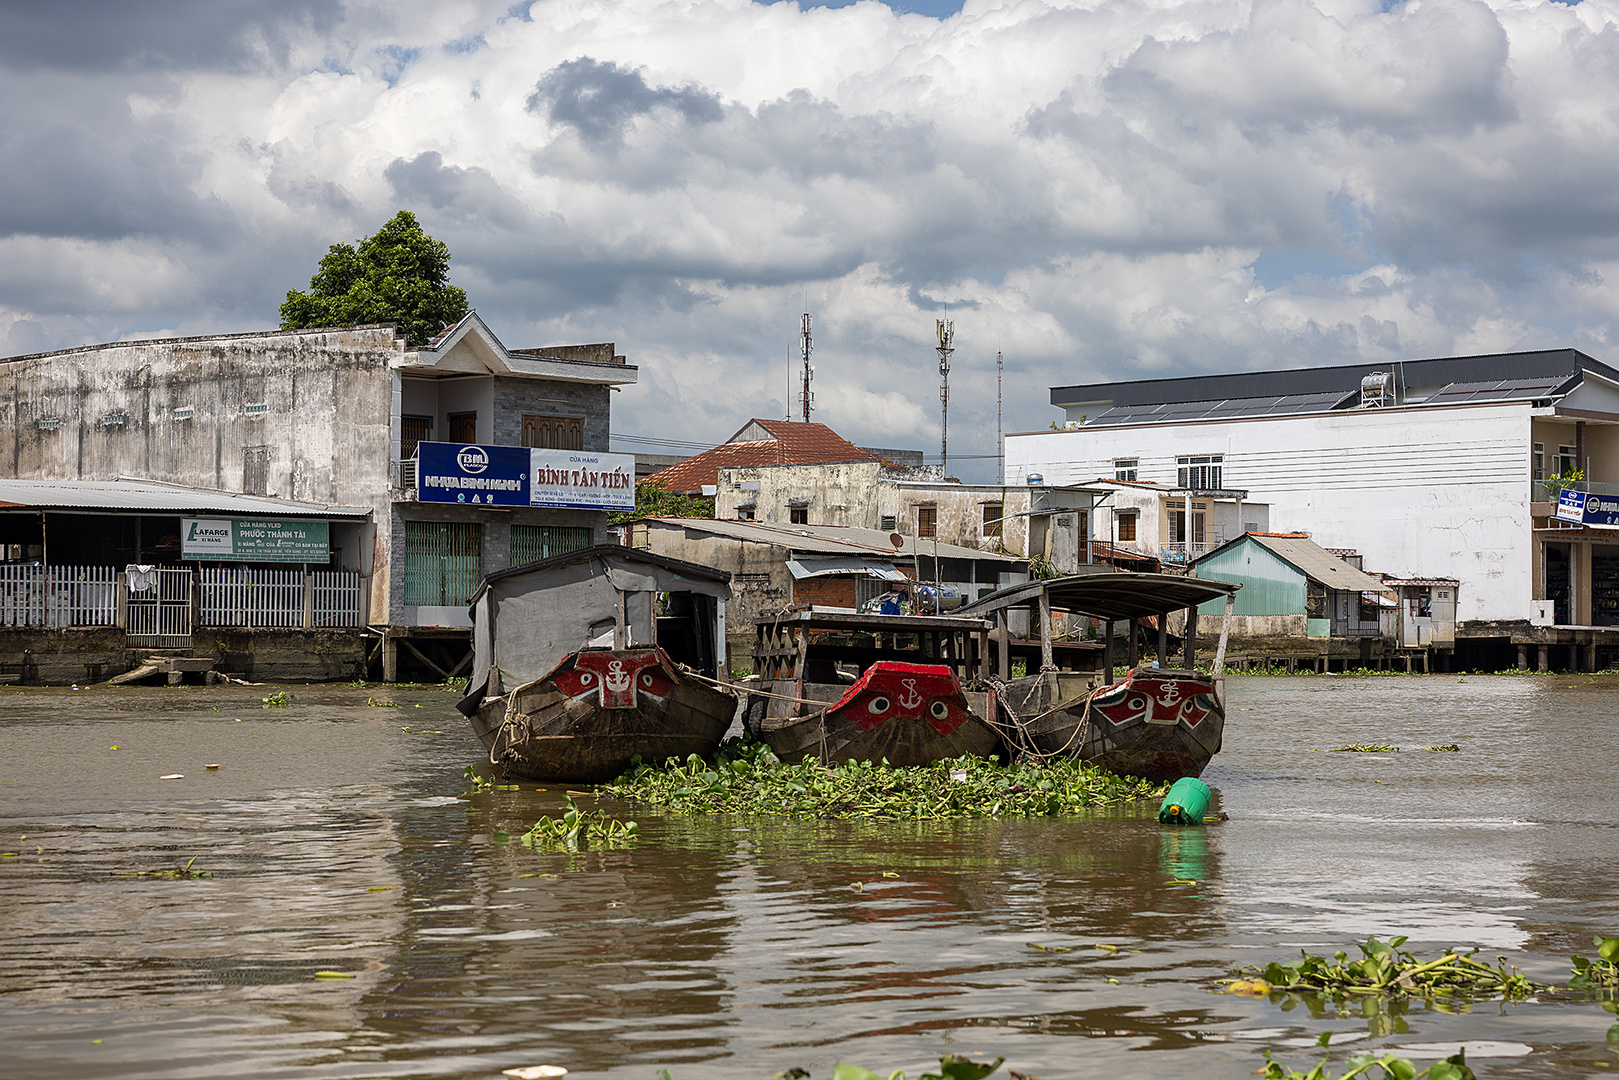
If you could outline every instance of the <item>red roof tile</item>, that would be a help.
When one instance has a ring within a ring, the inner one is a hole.
[[[705,485],[716,485],[720,468],[874,461],[881,459],[847,442],[824,424],[755,419],[722,444],[648,476],[641,482],[657,484],[677,493],[696,493]],[[739,441],[739,437],[756,426],[771,438]]]

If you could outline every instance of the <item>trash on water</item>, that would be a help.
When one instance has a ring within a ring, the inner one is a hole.
[[[568,1070],[560,1066],[550,1065],[537,1065],[504,1070],[503,1075],[519,1080],[542,1080],[546,1078],[559,1077],[567,1075]]]

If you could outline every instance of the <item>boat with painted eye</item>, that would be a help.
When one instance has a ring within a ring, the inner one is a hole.
[[[458,704],[501,773],[534,780],[585,784],[613,780],[635,764],[712,753],[733,721],[738,698],[726,681],[724,622],[730,575],[723,571],[622,546],[608,545],[578,550],[487,576],[471,602],[475,670],[485,674]]]
[[[853,759],[909,767],[962,756],[987,757],[1005,752],[991,691],[963,688],[963,680],[988,674],[988,624],[984,620],[942,616],[885,615],[811,609],[757,620],[754,668],[760,680],[750,687],[745,723],[748,733],[764,741],[781,760],[791,763],[811,757],[829,765]]]
[[[999,640],[1005,640],[1011,610],[1027,607],[1031,624],[1041,627],[1042,670],[1014,679],[1002,668],[999,700],[1008,736],[1021,753],[1039,757],[1068,756],[1088,761],[1111,772],[1162,782],[1200,774],[1222,745],[1225,716],[1225,684],[1221,674],[1237,584],[1171,575],[1120,572],[1081,575],[1031,582],[998,591],[959,611],[996,620]],[[1053,663],[1051,622],[1054,611],[1102,622],[1101,665],[1093,672],[1058,671]],[[1216,654],[1208,674],[1196,669],[1195,647],[1199,605],[1224,603],[1224,616]],[[1184,608],[1182,665],[1167,667],[1170,614]],[[1126,622],[1129,667],[1115,682],[1113,664],[1115,625]],[[1144,626],[1157,631],[1157,665],[1139,664],[1137,631]]]

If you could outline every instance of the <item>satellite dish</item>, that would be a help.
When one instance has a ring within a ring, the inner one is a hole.
[[[900,534],[896,532],[890,535],[889,539],[892,545],[897,549],[902,549],[904,545],[904,537]]]

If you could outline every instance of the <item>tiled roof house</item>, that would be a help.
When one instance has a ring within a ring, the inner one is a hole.
[[[650,475],[641,482],[658,484],[675,493],[700,494],[704,485],[717,485],[719,470],[726,468],[878,461],[876,456],[849,443],[824,424],[774,420],[753,419],[724,443]]]

